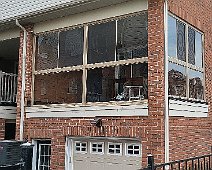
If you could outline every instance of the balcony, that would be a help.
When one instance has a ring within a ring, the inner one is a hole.
[[[7,73],[0,71],[0,105],[14,105],[16,104],[17,88],[17,75],[12,73]]]

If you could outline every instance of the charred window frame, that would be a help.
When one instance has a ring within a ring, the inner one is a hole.
[[[51,81],[50,74],[57,83],[52,85],[62,88],[62,84],[59,87],[59,77],[65,76],[63,74],[80,73],[82,79],[74,82],[82,81],[72,87],[70,81],[64,82],[63,84],[67,84],[67,94],[72,95],[74,90],[75,96],[79,96],[81,92],[81,99],[76,102],[67,101],[73,103],[101,102],[118,101],[140,100],[147,98],[147,87],[148,54],[147,11],[143,11],[136,13],[86,24],[64,30],[60,30],[53,32],[48,32],[38,35],[37,40],[37,53],[35,57],[35,69],[34,74],[35,78],[34,103],[42,104],[42,102],[36,102],[36,95],[37,94],[36,84],[40,79],[42,80]],[[51,36],[52,42],[47,40],[43,42],[47,44],[50,43],[54,44],[53,49],[57,48],[57,53],[55,52],[53,57],[55,62],[54,66],[49,66],[49,63],[48,56],[52,53],[48,52],[49,48],[43,50],[44,55],[38,53],[43,49],[38,49],[42,39],[39,37]],[[48,103],[67,103],[60,96],[61,101],[51,101],[48,99],[44,99]],[[109,90],[113,90],[113,92],[106,90],[110,85],[114,86]],[[45,69],[42,63],[46,63],[47,67]],[[45,61],[37,61],[39,57]],[[126,68],[122,67],[129,67],[126,75]],[[102,88],[93,88],[96,86],[101,87]],[[52,41],[57,41],[57,47],[55,42]],[[78,88],[80,93],[77,93]],[[49,89],[46,90],[51,93]],[[70,58],[72,59],[70,63]]]
[[[185,98],[195,100],[205,100],[205,94],[204,89],[205,89],[204,66],[204,37],[203,33],[177,17],[169,13],[168,26],[168,38],[169,42],[168,46],[169,64],[169,96]]]

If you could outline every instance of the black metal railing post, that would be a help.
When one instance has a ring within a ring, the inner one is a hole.
[[[150,170],[154,170],[154,156],[150,154],[148,156],[147,154],[148,164],[148,169]]]

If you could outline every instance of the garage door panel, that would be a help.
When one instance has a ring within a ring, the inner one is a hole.
[[[141,145],[137,142],[131,143],[131,141],[130,140],[127,144],[126,140],[110,140],[96,139],[96,140],[92,138],[92,140],[86,139],[88,140],[81,140],[81,143],[87,143],[87,145],[86,152],[78,152],[76,151],[76,147],[77,147],[81,148],[77,150],[79,150],[83,149],[85,145],[79,144],[80,140],[77,140],[77,146],[75,141],[71,141],[75,144],[75,148],[74,152],[72,149],[73,159],[73,169],[71,170],[136,170],[140,168],[141,166],[141,151],[139,151],[138,153],[139,148],[141,150]],[[120,150],[119,148],[118,144],[120,144]],[[100,148],[100,153],[99,151]],[[111,149],[110,151],[108,150]]]
[[[123,170],[123,165],[120,163],[106,163],[104,167],[104,170]]]
[[[104,168],[104,162],[91,161],[90,164],[90,169],[93,170],[103,170]]]

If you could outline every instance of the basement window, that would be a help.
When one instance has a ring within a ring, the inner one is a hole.
[[[204,74],[203,51],[203,34],[198,30],[194,28],[187,23],[172,15],[169,15],[168,24],[169,31],[168,32],[168,38],[169,42],[168,46],[169,64],[169,74],[168,72],[169,80],[169,95],[171,96],[182,97],[190,99],[199,100],[204,100]]]
[[[38,141],[37,144],[37,166],[39,170],[50,170],[50,166],[51,150],[51,142],[49,141]]]
[[[148,68],[147,60],[148,53],[147,18],[147,11],[141,12],[127,16],[104,20],[93,23],[89,23],[73,28],[37,35],[37,49],[35,69],[35,92],[34,104],[68,103],[79,103],[98,102],[121,101],[130,101],[147,99],[148,90],[147,86]],[[41,96],[42,81],[46,81],[46,94]]]

